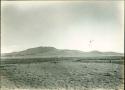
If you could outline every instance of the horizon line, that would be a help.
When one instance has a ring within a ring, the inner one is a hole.
[[[97,49],[85,51],[77,49],[72,49],[64,48],[66,49],[61,48],[57,48],[52,46],[35,46],[37,47],[32,47],[21,50],[14,51],[8,52],[1,52],[1,54],[4,54],[11,53],[24,51],[29,49],[42,47],[49,47],[61,50],[74,50],[84,52],[90,52],[94,51],[101,52],[112,52],[124,54],[124,52],[111,51],[107,51],[95,50]]]

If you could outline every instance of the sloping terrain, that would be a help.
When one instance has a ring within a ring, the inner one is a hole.
[[[77,50],[73,50],[61,49],[57,49],[53,47],[35,47],[37,48],[32,48],[24,50],[24,51],[9,53],[2,54],[2,57],[88,57],[103,56],[123,56],[123,54],[114,52],[101,52],[97,51],[85,52]]]

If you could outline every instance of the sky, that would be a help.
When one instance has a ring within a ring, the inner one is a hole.
[[[29,48],[43,46],[49,46],[54,47],[60,49],[69,49],[85,51],[90,51],[95,50],[107,52],[108,51],[120,52],[123,53],[124,51],[124,2],[122,1],[35,1],[2,1],[1,4],[1,52],[3,53],[7,53],[16,51],[20,51]]]

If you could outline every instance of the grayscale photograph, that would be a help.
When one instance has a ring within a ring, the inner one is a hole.
[[[48,1],[32,0],[17,0],[13,1],[9,0],[2,0],[1,3],[1,50],[0,73],[0,90],[124,90],[124,0],[72,0],[63,0],[52,0]]]

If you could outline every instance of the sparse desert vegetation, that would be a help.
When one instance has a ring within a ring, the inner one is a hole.
[[[116,61],[118,62],[113,63],[113,58],[111,63],[110,60],[110,59],[98,59],[96,60],[90,59],[86,60],[81,58],[56,58],[41,58],[37,59],[10,59],[2,60],[1,67],[1,90],[3,90],[6,88],[12,89],[12,90],[16,88],[23,89],[27,89],[31,88],[43,90],[45,89],[54,90],[59,90],[62,88],[65,90],[95,90],[99,88],[100,89],[101,88],[105,90],[123,90],[124,78],[123,69],[124,65],[123,64],[123,60],[120,59]],[[88,61],[89,60],[89,62],[85,62]],[[105,64],[104,62],[106,60]]]

